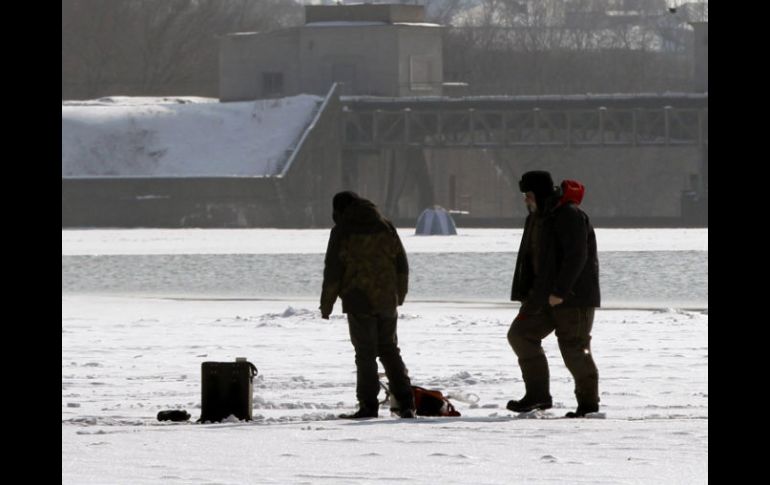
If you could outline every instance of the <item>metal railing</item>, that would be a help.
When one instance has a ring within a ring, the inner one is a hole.
[[[547,103],[547,107],[522,108],[514,106],[491,107],[488,101],[456,103],[449,103],[441,98],[419,100],[410,107],[408,101],[400,101],[390,108],[381,100],[358,99],[343,107],[342,120],[343,142],[347,148],[366,148],[396,146],[461,146],[466,147],[551,146],[660,145],[704,145],[708,143],[708,108],[695,106],[690,101],[683,106],[674,106],[671,97],[662,95],[659,107],[604,106],[587,107],[583,104],[564,99],[561,103]]]

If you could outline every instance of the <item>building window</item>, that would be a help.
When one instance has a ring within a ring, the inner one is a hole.
[[[262,93],[264,97],[278,97],[284,95],[283,77],[283,73],[279,72],[263,72],[262,77]]]
[[[432,69],[432,60],[430,57],[420,56],[410,56],[410,89],[414,91],[419,91],[432,90],[433,88],[431,75]]]

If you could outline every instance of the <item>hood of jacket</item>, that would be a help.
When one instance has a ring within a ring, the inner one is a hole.
[[[374,203],[365,199],[358,199],[351,203],[340,216],[340,224],[353,233],[372,233],[387,230],[388,226]]]
[[[583,184],[574,180],[564,180],[561,184],[560,188],[562,194],[558,204],[561,205],[571,202],[578,205],[582,202],[585,192],[585,188]]]
[[[545,200],[544,205],[544,209],[542,212],[538,210],[535,214],[540,217],[546,217],[561,207],[571,203],[577,206],[582,202],[585,192],[585,188],[582,183],[574,180],[564,180],[556,189],[552,195]]]

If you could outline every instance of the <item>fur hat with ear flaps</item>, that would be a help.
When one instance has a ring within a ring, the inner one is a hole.
[[[546,171],[530,171],[523,174],[519,183],[519,188],[522,193],[529,192],[533,192],[535,196],[535,200],[539,209],[544,208],[546,199],[552,195],[554,191],[554,184],[550,173]]]

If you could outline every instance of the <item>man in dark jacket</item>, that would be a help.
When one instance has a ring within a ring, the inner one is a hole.
[[[352,192],[346,191],[335,195],[333,199],[333,217],[335,224],[331,231],[326,254],[320,309],[324,319],[328,319],[337,297],[341,297],[343,313],[347,313],[351,341],[354,347],[357,372],[356,392],[359,405],[358,411],[339,417],[354,419],[378,416],[379,403],[377,397],[380,388],[376,358],[379,357],[387,375],[392,395],[399,405],[393,408],[402,418],[414,418],[415,410],[410,378],[400,354],[397,337],[397,306],[403,304],[408,287],[408,263],[404,249],[394,226],[381,215],[374,204]]]
[[[599,271],[595,233],[587,215],[578,207],[583,198],[584,188],[579,182],[567,180],[555,188],[550,174],[544,170],[524,173],[519,184],[529,211],[517,258],[512,287],[511,300],[523,303],[508,332],[508,340],[518,358],[526,393],[522,399],[509,401],[506,408],[515,412],[526,412],[536,409],[547,409],[553,407],[549,387],[549,372],[547,360],[541,344],[543,339],[555,330],[561,354],[568,369],[575,380],[575,393],[578,405],[576,411],[567,413],[567,417],[582,417],[599,409],[598,372],[592,356],[590,342],[595,308],[600,306]]]

